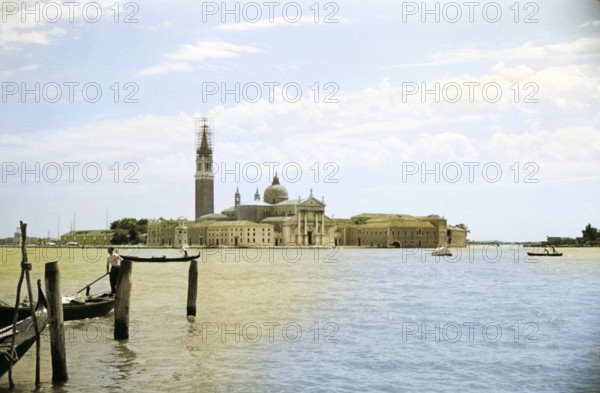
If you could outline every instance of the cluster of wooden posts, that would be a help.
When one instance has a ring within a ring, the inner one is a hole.
[[[45,264],[45,282],[48,304],[52,367],[52,381],[57,382],[64,382],[68,380],[66,356],[63,311],[60,292],[60,274],[57,262],[50,262]],[[129,338],[129,316],[130,306],[132,263],[126,259],[121,262],[119,271],[114,311],[114,340],[125,340]],[[197,284],[198,280],[198,260],[191,260],[188,274],[187,317],[196,317]]]
[[[47,262],[45,266],[45,281],[46,297],[48,305],[51,352],[52,372],[52,382],[66,382],[68,378],[66,359],[64,324],[62,301],[60,287],[60,275],[58,262]],[[132,264],[125,256],[118,274],[114,313],[114,340],[125,340],[129,338],[129,322]],[[196,317],[196,307],[198,272],[198,262],[195,258],[190,263],[188,275],[187,317]],[[36,385],[39,385],[39,344],[40,338],[38,333],[36,348],[37,346]],[[23,259],[26,260],[26,252]],[[12,386],[12,378],[9,378]],[[31,288],[29,291],[31,296]]]

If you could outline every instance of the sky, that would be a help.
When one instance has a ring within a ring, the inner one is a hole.
[[[194,218],[195,122],[206,116],[214,130],[215,212],[232,207],[238,186],[244,201],[251,201],[257,188],[262,195],[276,171],[292,199],[312,195],[325,201],[328,217],[347,218],[364,212],[444,216],[450,225],[467,224],[471,240],[536,241],[550,236],[577,237],[586,224],[600,225],[600,0],[565,1],[481,2],[388,1],[206,2],[189,1],[111,2],[1,2],[0,45],[0,237],[11,237],[21,220],[27,223],[30,236],[55,237],[72,229],[104,229],[107,223],[122,218]]]

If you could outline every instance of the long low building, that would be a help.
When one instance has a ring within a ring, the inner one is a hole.
[[[444,244],[454,247],[466,247],[466,237],[467,229],[460,227],[449,227],[445,218],[436,215],[418,216],[391,214],[362,214],[353,217],[348,220],[336,220],[337,228],[337,244],[344,246],[373,247],[422,248],[434,248]]]
[[[272,205],[266,204],[257,199],[253,203],[245,204],[239,203],[239,193],[236,192],[236,205],[218,214],[205,215],[198,222],[181,219],[177,220],[150,220],[148,226],[148,245],[178,247],[185,245],[192,246],[221,247],[252,247],[302,245],[348,246],[363,247],[434,248],[444,244],[453,247],[465,247],[468,229],[464,225],[448,226],[446,219],[437,215],[421,216],[386,214],[361,214],[348,219],[331,220],[324,213],[325,204],[311,197],[292,202],[288,200],[280,201]]]
[[[111,230],[81,230],[79,231],[71,231],[61,236],[61,243],[66,244],[70,243],[75,244],[82,246],[91,245],[98,246],[111,244],[115,231]]]

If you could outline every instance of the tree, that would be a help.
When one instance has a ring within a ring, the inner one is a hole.
[[[584,242],[587,241],[594,241],[598,239],[598,232],[597,228],[594,227],[593,228],[589,222],[582,232]]]
[[[138,220],[134,218],[125,218],[112,222],[109,229],[116,231],[112,242],[114,244],[138,244],[140,235],[147,232],[148,219],[142,219]]]
[[[111,244],[118,245],[127,244],[129,243],[129,239],[128,232],[122,229],[116,229],[114,233],[113,237],[111,240]]]

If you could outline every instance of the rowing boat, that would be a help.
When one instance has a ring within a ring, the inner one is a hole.
[[[108,313],[114,308],[115,296],[110,295],[110,291],[105,293],[90,296],[80,299],[68,298],[66,302],[63,299],[63,315],[64,321],[77,320],[102,316]],[[0,301],[0,326],[4,326],[12,324],[13,318],[14,308],[15,307]],[[30,308],[23,306],[18,308],[18,320],[26,318],[30,316]]]
[[[9,370],[11,360],[13,365],[24,356],[36,340],[36,333],[33,318],[30,316],[16,323],[16,332],[14,332],[11,319],[10,326],[0,329],[0,378]],[[39,295],[37,304],[35,310],[38,332],[41,334],[48,321],[48,315],[46,301],[38,282],[38,287]],[[13,359],[10,354],[13,336],[15,337],[15,355]]]

